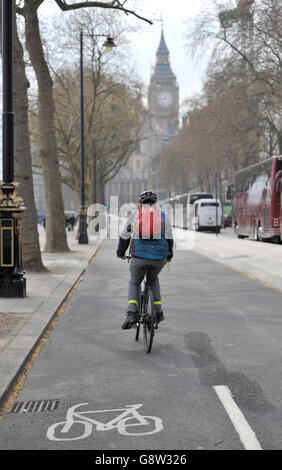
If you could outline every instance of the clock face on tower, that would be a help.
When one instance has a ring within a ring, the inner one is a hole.
[[[164,107],[170,106],[172,104],[173,98],[171,94],[167,91],[163,91],[158,94],[157,98],[159,105],[160,105]]]

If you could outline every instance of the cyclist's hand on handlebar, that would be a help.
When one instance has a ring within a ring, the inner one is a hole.
[[[123,260],[127,259],[129,257],[125,256],[116,256],[119,258]]]
[[[167,258],[167,262],[172,262],[172,258]]]

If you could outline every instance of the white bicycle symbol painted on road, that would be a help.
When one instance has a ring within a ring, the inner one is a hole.
[[[68,410],[66,416],[66,421],[55,423],[48,428],[47,434],[48,440],[59,441],[69,441],[83,439],[88,437],[92,434],[93,426],[96,426],[96,431],[106,431],[116,429],[122,436],[137,436],[153,434],[160,432],[163,428],[163,424],[160,418],[152,416],[142,416],[137,410],[144,405],[140,404],[128,405],[124,408],[120,409],[103,410],[83,411],[77,411],[77,408],[83,406],[88,405],[88,403],[83,403],[72,406]],[[91,415],[101,413],[108,413],[121,412],[118,416],[105,423],[99,421],[88,415]],[[132,430],[129,429],[133,427],[135,428],[140,425],[140,431]],[[83,427],[79,435],[77,429],[79,425]],[[71,437],[66,437],[67,432],[71,434]],[[73,437],[74,428],[77,436]]]

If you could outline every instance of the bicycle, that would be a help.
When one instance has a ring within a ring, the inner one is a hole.
[[[141,325],[143,325],[143,340],[144,348],[145,352],[150,353],[152,348],[155,331],[158,327],[158,323],[156,314],[154,311],[153,295],[151,290],[149,281],[148,276],[148,272],[152,269],[149,265],[146,269],[145,277],[141,285],[141,289],[139,303],[139,310],[138,314],[139,316],[139,320],[134,326],[136,327],[135,340],[138,342]]]
[[[67,412],[65,421],[56,423],[50,426],[47,431],[47,439],[54,441],[71,441],[84,439],[90,436],[93,431],[93,426],[98,431],[109,431],[115,429],[123,436],[131,436],[150,435],[160,432],[163,428],[163,424],[162,419],[154,416],[142,416],[138,410],[144,405],[138,404],[128,405],[124,408],[105,410],[83,410],[78,411],[77,408],[88,405],[88,403],[80,403],[69,408]],[[110,413],[114,412],[120,412],[117,416],[106,422],[102,422],[94,418],[97,414]]]

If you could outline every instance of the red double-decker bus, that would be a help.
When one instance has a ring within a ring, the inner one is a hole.
[[[282,156],[274,156],[244,169],[240,170],[235,173],[232,187],[232,220],[235,232],[239,238],[251,237],[258,241],[269,240],[275,240],[280,241],[281,203],[281,190]]]

